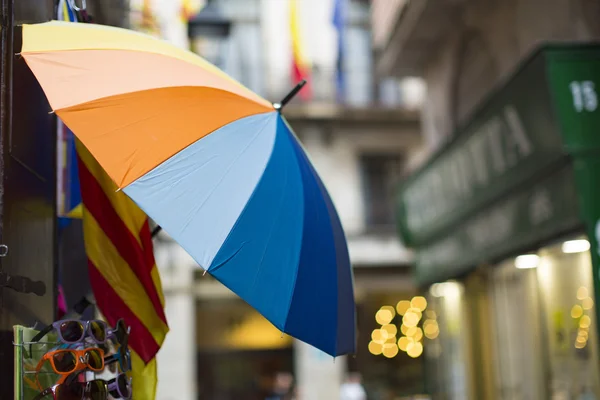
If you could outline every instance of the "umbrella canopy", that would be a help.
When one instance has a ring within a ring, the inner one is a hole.
[[[337,214],[327,191],[288,124],[272,104],[246,88],[200,57],[143,34],[114,27],[53,21],[41,24],[22,25],[23,42],[21,54],[39,81],[54,111],[87,148],[118,186],[129,196],[206,270],[261,313],[279,329],[334,356],[355,352],[355,309],[352,272],[345,237]]]

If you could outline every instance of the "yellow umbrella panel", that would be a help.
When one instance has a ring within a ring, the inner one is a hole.
[[[275,110],[270,103],[249,90],[197,55],[138,32],[98,25],[54,21],[42,24],[23,25],[23,45],[21,54],[41,84],[52,108],[90,151],[120,188],[128,185],[184,148],[217,129],[241,118]]]

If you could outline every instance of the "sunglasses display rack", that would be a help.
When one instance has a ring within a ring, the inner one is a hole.
[[[101,379],[98,390],[103,391],[103,395],[96,391],[96,395],[84,398],[103,399],[113,399],[107,392],[118,389],[118,393],[128,393],[126,398],[131,397],[131,380],[124,375],[109,385],[105,387],[101,384],[112,375],[129,370],[130,366],[128,351],[123,352],[123,347],[127,349],[126,338],[124,345],[115,353],[105,358],[104,350],[94,343],[81,342],[76,348],[64,346],[56,332],[49,332],[40,340],[40,331],[18,325],[13,327],[15,349],[14,354],[14,386],[15,400],[35,400],[40,399],[40,393],[45,390],[65,381],[72,385],[74,381],[83,381],[88,382],[97,378]],[[76,359],[77,367],[76,372],[80,370],[81,374],[73,374],[67,371],[63,373],[57,372],[64,368],[58,360],[66,358],[61,356],[65,353],[69,353],[69,357]],[[42,400],[53,400],[72,399],[72,396],[61,395],[56,390],[45,395]],[[90,371],[93,359],[102,361],[97,366],[97,372]],[[106,361],[112,358],[114,362]]]
[[[51,334],[46,337],[48,341],[33,343],[30,341],[39,331],[21,326],[16,326],[13,328],[15,349],[14,354],[14,386],[15,400],[33,400],[40,392],[37,382],[39,378],[40,385],[44,388],[51,386],[57,382],[61,375],[56,374],[46,362],[40,369],[36,375],[36,369],[41,358],[47,353],[57,347],[56,341],[58,340],[56,336]]]

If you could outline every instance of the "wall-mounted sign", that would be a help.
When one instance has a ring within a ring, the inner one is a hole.
[[[600,215],[600,186],[596,177],[600,174],[599,152],[600,148],[600,113],[597,91],[600,86],[600,45],[575,46],[561,45],[544,47],[528,58],[513,76],[484,102],[454,141],[433,158],[430,163],[406,181],[400,189],[398,199],[398,225],[404,242],[417,250],[417,276],[420,283],[428,283],[457,276],[483,262],[510,255],[567,230],[585,226],[592,232]]]

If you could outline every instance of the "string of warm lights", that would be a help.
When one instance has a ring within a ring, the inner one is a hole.
[[[585,314],[585,312],[591,310],[594,304],[593,299],[589,296],[587,287],[581,286],[577,292],[577,299],[581,301],[581,304],[575,304],[571,310],[571,317],[574,319],[578,326],[577,336],[575,340],[575,348],[582,349],[586,347],[589,335],[589,329],[591,324],[591,320],[590,316]]]
[[[395,307],[389,305],[383,306],[375,313],[375,321],[381,326],[372,331],[371,338],[368,348],[371,354],[391,358],[396,357],[402,351],[412,358],[419,358],[423,353],[423,345],[424,337],[430,340],[436,339],[440,333],[435,312],[427,309],[427,300],[421,296],[416,296],[409,300],[400,300]],[[393,320],[397,317],[402,317],[400,328],[400,337],[397,339],[398,331],[397,325],[393,324]],[[425,313],[425,319],[422,318]]]

